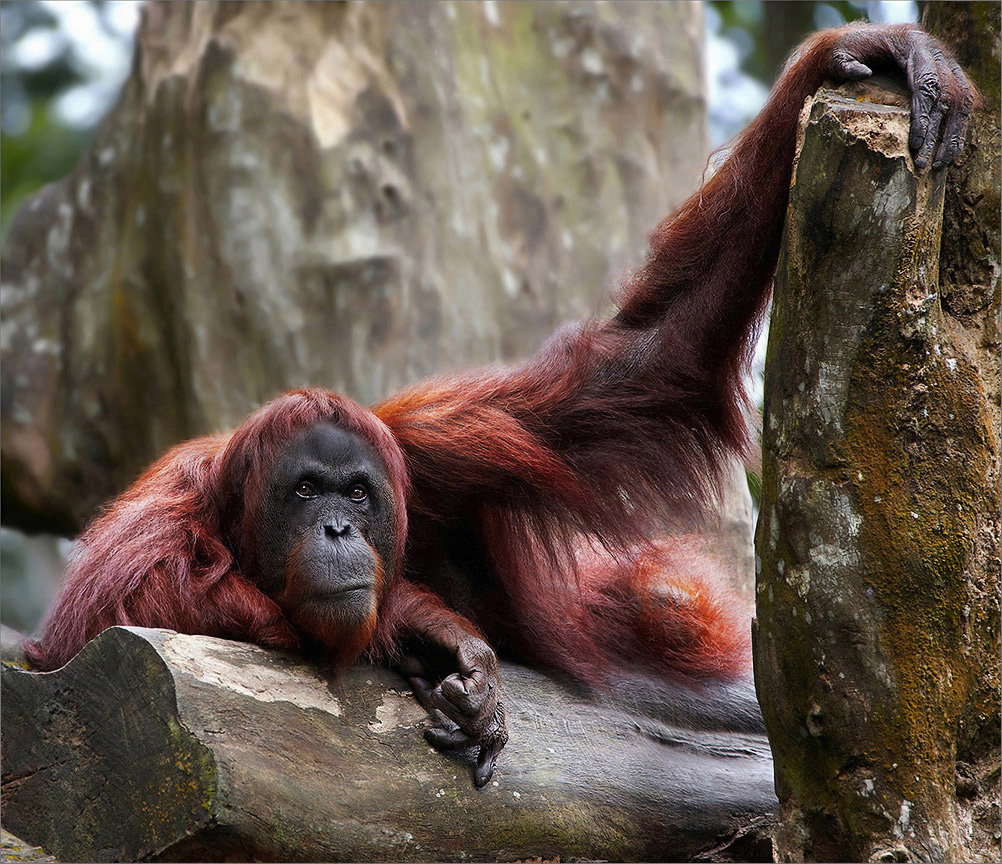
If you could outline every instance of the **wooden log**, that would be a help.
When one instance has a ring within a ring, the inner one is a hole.
[[[714,729],[714,695],[623,680],[615,697],[598,698],[524,667],[503,664],[511,737],[492,782],[478,791],[471,781],[469,752],[452,758],[430,748],[421,733],[432,722],[396,673],[359,665],[336,679],[311,661],[241,643],[142,628],[113,628],[95,639],[63,669],[41,675],[7,665],[3,671],[3,808],[5,828],[63,860],[293,860],[298,861],[586,859],[629,860],[771,860],[769,832],[775,800],[770,752],[762,732]],[[760,727],[750,685],[736,685],[729,697],[748,699],[748,730]]]

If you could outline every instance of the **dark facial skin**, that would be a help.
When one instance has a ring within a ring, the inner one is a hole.
[[[358,627],[375,614],[383,573],[392,572],[395,543],[394,498],[382,460],[370,445],[355,434],[326,421],[311,428],[293,440],[270,472],[258,525],[257,583],[284,606],[295,610],[294,618],[312,635],[324,642],[332,634]]]

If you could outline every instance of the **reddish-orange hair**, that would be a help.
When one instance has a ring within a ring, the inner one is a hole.
[[[253,532],[246,530],[260,506],[267,469],[280,450],[300,432],[320,422],[333,422],[363,437],[383,459],[394,495],[397,545],[392,571],[384,573],[384,594],[401,575],[407,528],[407,475],[403,455],[388,428],[372,413],[346,397],[314,388],[286,393],[256,411],[230,435],[208,436],[176,446],[155,463],[86,530],[78,542],[58,599],[46,618],[43,640],[25,643],[27,656],[38,669],[53,669],[68,661],[92,636],[113,625],[164,627],[186,632],[249,640],[264,645],[289,648],[299,645],[299,638],[274,600],[255,587]],[[391,646],[397,621],[381,618],[369,649],[375,654]]]
[[[298,432],[322,420],[337,423],[368,440],[386,464],[396,499],[397,545],[370,647],[374,656],[392,652],[395,634],[406,624],[425,634],[468,627],[434,595],[407,580],[429,581],[455,607],[473,616],[496,643],[593,681],[619,663],[635,662],[666,675],[726,677],[747,669],[747,639],[725,592],[714,587],[713,560],[683,541],[651,544],[651,534],[670,520],[689,524],[711,507],[727,456],[740,452],[747,440],[742,374],[770,291],[790,185],[798,116],[805,99],[833,72],[854,77],[843,62],[850,47],[881,65],[895,65],[913,35],[907,25],[876,30],[846,28],[816,34],[787,66],[762,112],[735,141],[729,156],[697,193],[653,233],[648,260],[625,280],[615,317],[562,328],[529,362],[420,383],[368,410],[343,397],[318,390],[296,390],[264,406],[229,436],[199,439],[174,449],[159,461],[85,533],[42,643],[29,646],[29,655],[44,669],[65,661],[89,636],[114,623],[146,624],[288,646],[299,640],[276,602],[256,588],[254,523],[269,465]],[[435,574],[450,567],[462,573],[462,590],[454,592]]]

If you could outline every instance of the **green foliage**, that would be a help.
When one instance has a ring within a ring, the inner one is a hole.
[[[130,35],[110,23],[113,10],[108,4],[79,1],[57,7],[33,2],[0,2],[2,61],[0,84],[0,205],[3,237],[12,217],[25,198],[49,182],[60,179],[71,170],[88,145],[96,118],[72,121],[56,108],[59,99],[68,94],[72,100],[78,93],[94,101],[94,94],[115,93],[107,85],[107,70],[115,67],[115,57],[106,50],[108,42],[126,45]],[[97,32],[103,41],[94,39]]]
[[[760,82],[771,85],[788,54],[805,36],[819,28],[832,26],[866,17],[866,4],[862,2],[800,2],[796,0],[771,0],[767,2],[731,2],[727,0],[714,0],[710,3],[723,22],[723,35],[735,42],[743,49],[742,70]]]
[[[0,133],[0,174],[2,181],[0,188],[0,207],[4,237],[11,217],[25,198],[46,184],[65,176],[74,166],[90,140],[91,133],[77,130],[52,120],[46,100],[34,99],[28,109],[30,118],[25,131],[15,135]]]
[[[761,503],[763,483],[761,475],[746,467],[745,469],[746,479],[749,491],[753,504],[756,510],[760,509]]]
[[[29,69],[15,59],[14,45],[32,31],[47,32],[54,38],[57,34],[56,21],[48,10],[37,2],[19,3],[3,2],[0,6],[2,20],[3,76],[2,80],[3,122],[0,137],[0,207],[4,236],[11,217],[25,197],[45,184],[62,176],[71,168],[85,143],[79,134],[53,122],[49,108],[52,99],[66,88],[78,83],[82,77],[72,66],[65,46],[43,65]]]

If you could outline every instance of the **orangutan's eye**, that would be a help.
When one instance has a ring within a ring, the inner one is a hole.
[[[355,502],[361,502],[366,500],[368,494],[366,487],[362,484],[356,484],[348,491],[348,497]]]
[[[303,499],[311,499],[317,497],[318,493],[313,484],[307,481],[302,481],[296,487],[295,492],[297,496]]]

